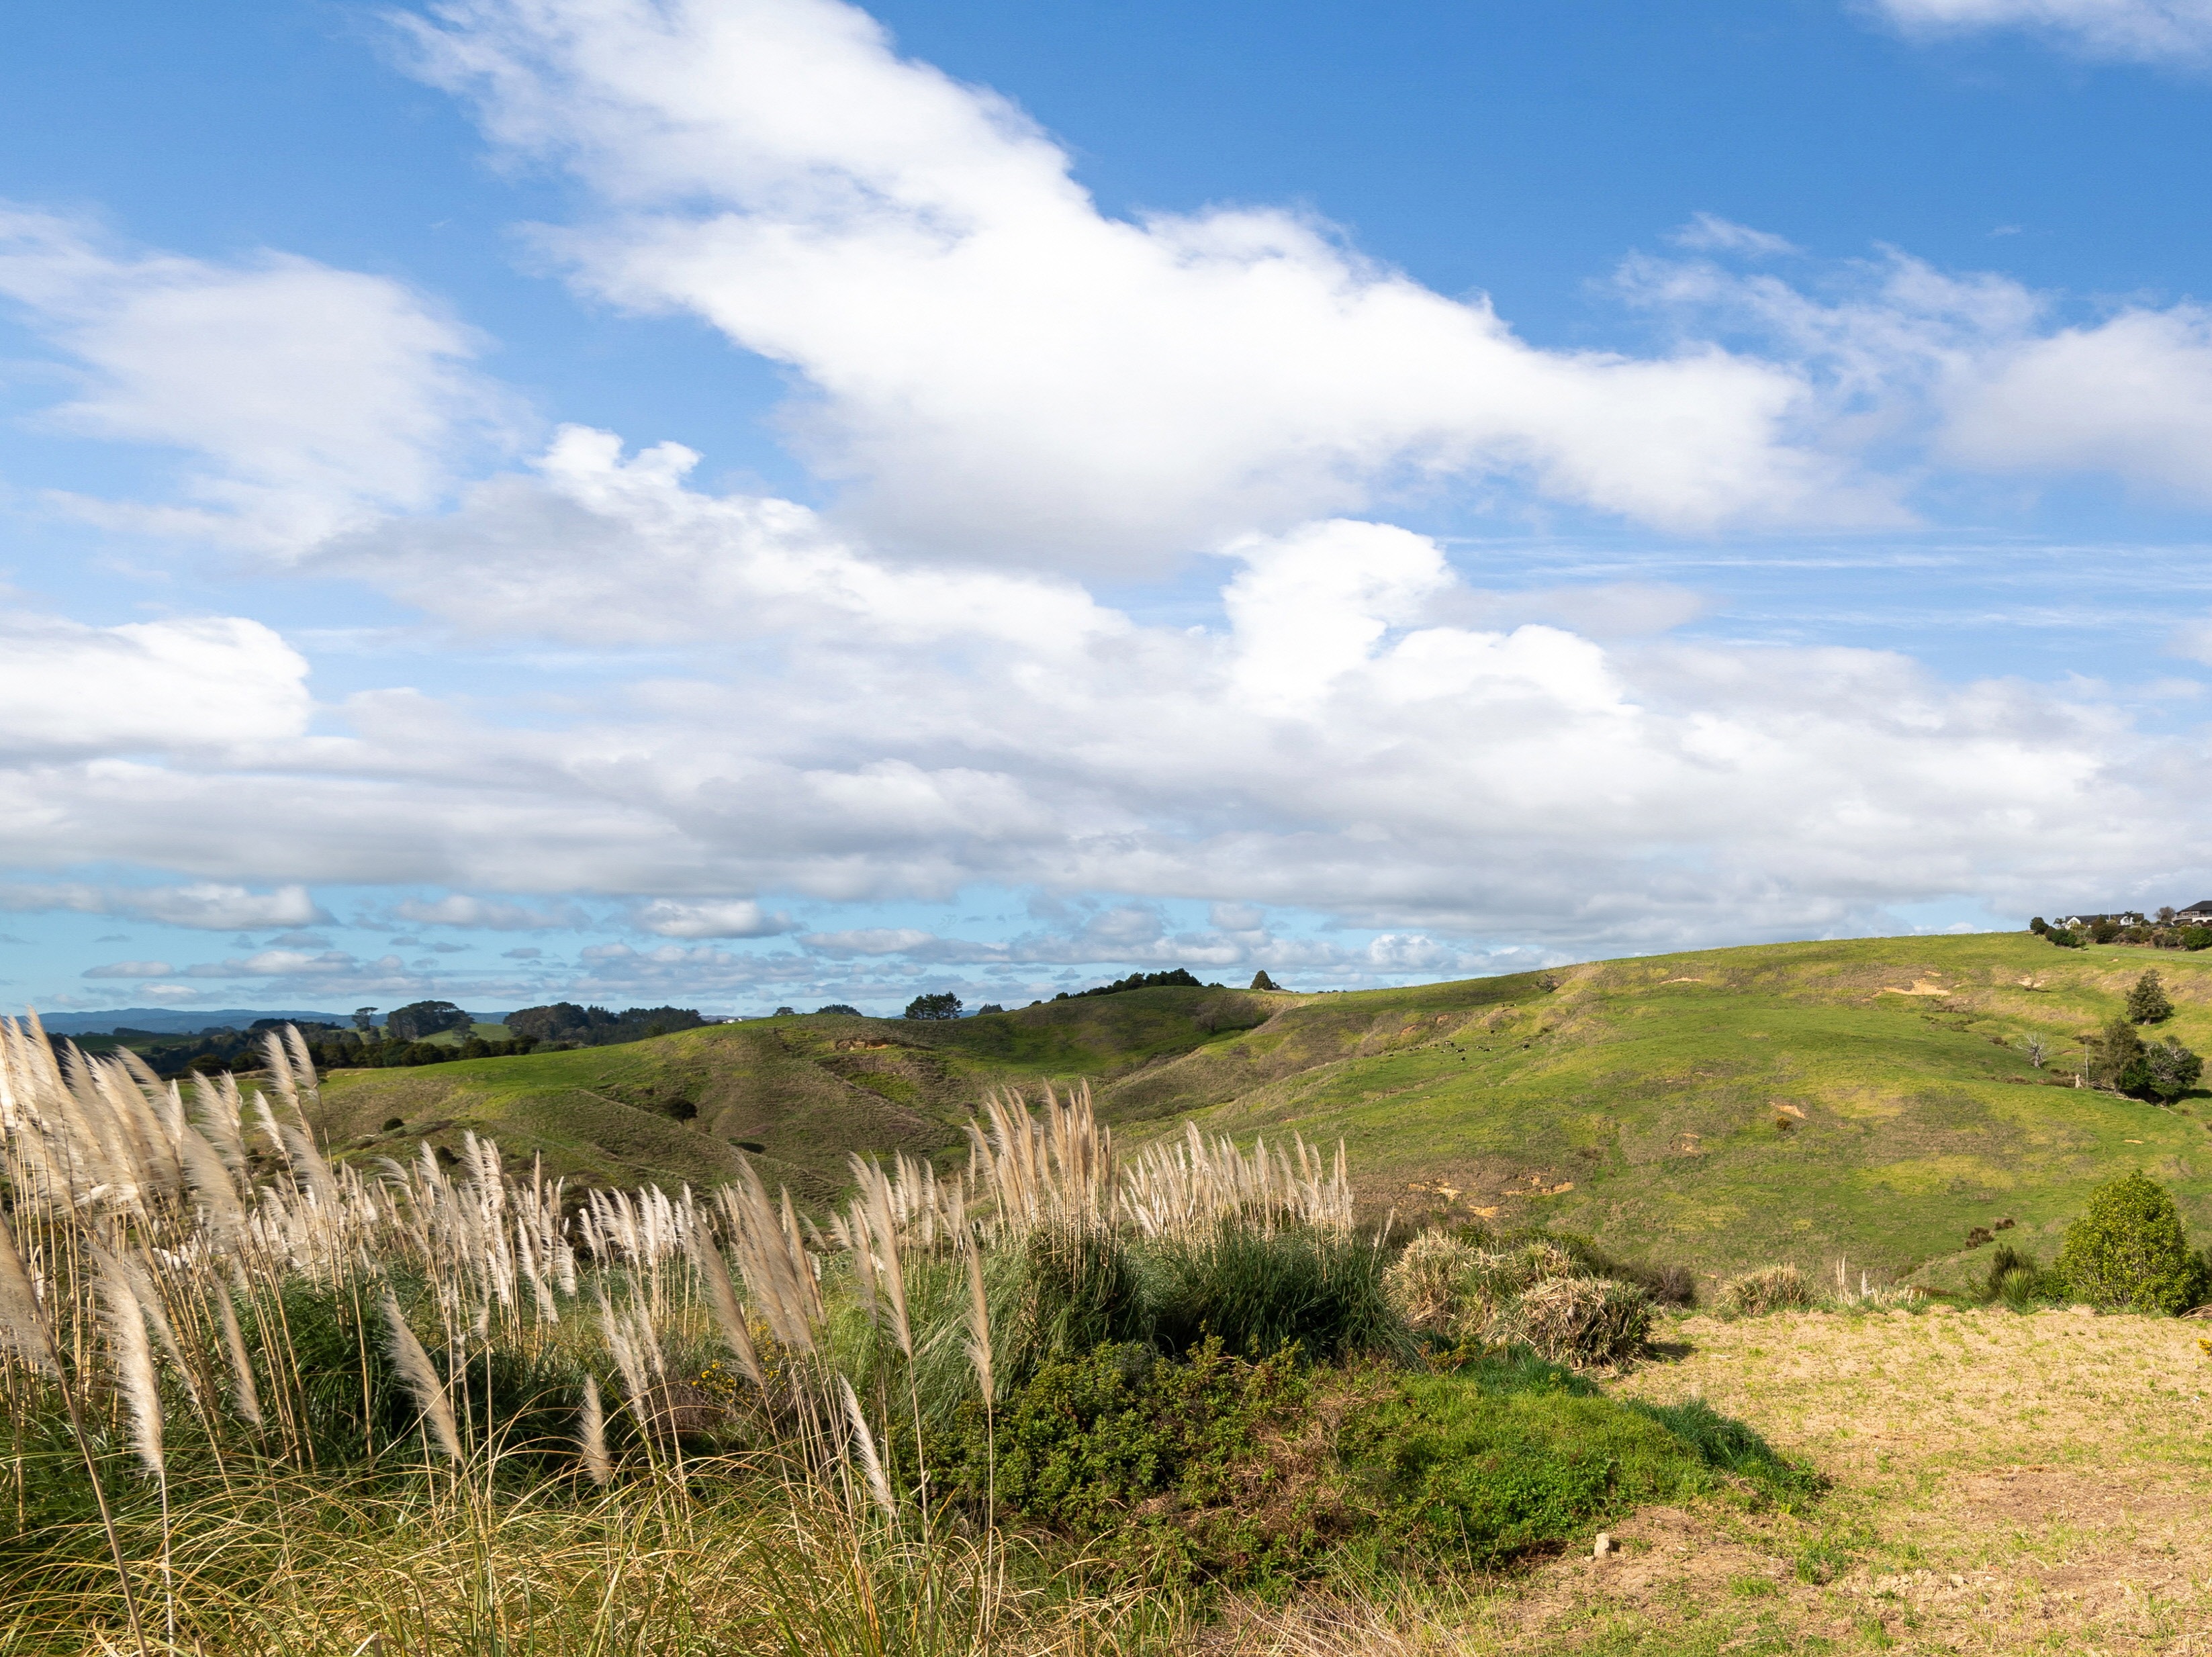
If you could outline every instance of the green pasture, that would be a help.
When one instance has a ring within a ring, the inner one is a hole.
[[[1778,1259],[1819,1270],[1954,1270],[1971,1229],[2013,1219],[2007,1240],[2047,1256],[2092,1187],[2136,1166],[2172,1187],[2195,1227],[2212,1224],[2212,1096],[2195,1095],[2171,1109],[2072,1086],[2086,1035],[2116,1011],[2136,974],[2157,967],[2178,1009],[2165,1031],[2212,1053],[2212,956],[2110,946],[2063,951],[2021,932],[1766,945],[1637,958],[1492,979],[1315,997],[1164,988],[1067,1001],[943,1023],[817,1015],[714,1027],[618,1047],[337,1076],[326,1089],[324,1125],[341,1151],[403,1149],[473,1127],[566,1172],[612,1181],[722,1178],[743,1144],[768,1178],[817,1199],[836,1191],[851,1150],[957,1152],[960,1125],[988,1088],[1086,1077],[1125,1142],[1198,1122],[1210,1131],[1346,1142],[1365,1205],[1375,1213],[1579,1229],[1618,1253],[1685,1262],[1714,1274]],[[2048,1051],[2040,1070],[2025,1050],[2033,1037]]]

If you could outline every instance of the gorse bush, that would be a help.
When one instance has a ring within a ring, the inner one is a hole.
[[[1255,1363],[1207,1343],[1182,1362],[1126,1345],[1048,1364],[1003,1404],[992,1424],[971,1408],[955,1448],[937,1458],[955,1472],[957,1500],[978,1518],[994,1495],[1001,1514],[1060,1533],[1123,1580],[1247,1586],[1313,1575],[1340,1557],[1444,1572],[1585,1539],[1591,1527],[1639,1503],[1737,1489],[1753,1498],[1799,1502],[1820,1489],[1818,1479],[1780,1458],[1756,1434],[1698,1403],[1666,1407],[1614,1402],[1576,1373],[1518,1348],[1483,1354],[1443,1375],[1421,1375],[1380,1367],[1321,1372],[1295,1363],[1287,1350]]]
[[[2082,1215],[2069,1228],[2055,1269],[2075,1295],[2102,1309],[2170,1314],[2185,1311],[2205,1299],[2209,1289],[2207,1261],[2188,1249],[2183,1223],[2172,1198],[2162,1187],[2137,1172],[2107,1183],[2093,1194]]]
[[[1157,1581],[1237,1581],[1304,1572],[1322,1539],[1316,1512],[1335,1506],[1311,1465],[1297,1478],[1287,1457],[1268,1454],[1301,1425],[1310,1386],[1288,1350],[1255,1363],[1235,1357],[1211,1340],[1180,1363],[1142,1346],[1103,1345],[1086,1356],[1047,1363],[1004,1403],[993,1422],[969,1410],[959,1442],[936,1451],[951,1491],[980,1519],[994,1502],[1000,1517],[1030,1523],[1085,1545],[1108,1544],[1111,1571]]]

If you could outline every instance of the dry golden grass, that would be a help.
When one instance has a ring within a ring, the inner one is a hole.
[[[2199,1345],[2212,1326],[2197,1320],[1987,1311],[1954,1315],[1794,1314],[1733,1322],[1696,1317],[1673,1326],[1680,1356],[1645,1366],[1618,1384],[1620,1393],[1667,1403],[1699,1394],[1833,1478],[1834,1492],[1804,1519],[1724,1509],[1647,1511],[1614,1528],[1618,1555],[1552,1560],[1516,1582],[1472,1588],[1462,1599],[1379,1607],[1329,1601],[1278,1610],[1247,1606],[1212,1636],[1206,1648],[1250,1657],[1475,1657],[1475,1654],[1677,1654],[1890,1649],[1913,1653],[2212,1653],[2212,1358]]]

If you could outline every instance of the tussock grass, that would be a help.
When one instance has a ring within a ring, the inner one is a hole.
[[[721,1187],[575,1192],[468,1134],[459,1156],[332,1165],[310,1129],[319,1083],[295,1032],[270,1037],[264,1092],[212,1078],[186,1097],[129,1058],[56,1057],[37,1028],[0,1020],[0,1369],[14,1531],[1,1542],[0,1651],[403,1654],[1136,1652],[1181,1639],[1221,1583],[1309,1581],[1355,1566],[1503,1561],[1658,1490],[1704,1490],[1715,1463],[1695,1432],[1514,1368],[1419,1376],[1419,1349],[1386,1293],[1384,1241],[1357,1233],[1345,1155],[1188,1135],[1118,1157],[1086,1095],[994,1097],[972,1129],[967,1169],[855,1158],[843,1208],[817,1217],[743,1162]],[[1532,1327],[1555,1301],[1556,1348],[1589,1344],[1592,1318],[1635,1290],[1553,1271],[1575,1257],[1534,1243],[1476,1260]]]

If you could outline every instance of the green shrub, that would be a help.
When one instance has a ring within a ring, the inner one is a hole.
[[[2100,1308],[2171,1314],[2188,1309],[2203,1298],[2207,1289],[2205,1260],[2190,1253],[2179,1213],[2169,1193],[2139,1171],[2106,1184],[2093,1194],[2084,1212],[2068,1230],[2056,1267],[2073,1292]]]
[[[1417,1344],[1383,1290],[1383,1257],[1365,1240],[1303,1228],[1269,1234],[1231,1223],[1199,1239],[1157,1245],[1150,1262],[1154,1338],[1169,1352],[1186,1352],[1214,1338],[1232,1353],[1257,1359],[1293,1344],[1308,1362],[1331,1362],[1355,1353],[1412,1358]]]
[[[1390,1395],[1347,1417],[1341,1440],[1346,1461],[1384,1503],[1376,1520],[1411,1563],[1494,1564],[1529,1551],[1586,1543],[1591,1530],[1636,1506],[1683,1498],[1717,1489],[1716,1473],[1733,1474],[1764,1493],[1799,1502],[1819,1490],[1820,1481],[1776,1455],[1756,1434],[1698,1404],[1658,1406],[1618,1402],[1571,1372],[1522,1351],[1485,1357],[1450,1375],[1407,1378]]]
[[[1804,1308],[1812,1305],[1814,1297],[1810,1286],[1796,1266],[1784,1263],[1742,1274],[1724,1283],[1718,1296],[1718,1308],[1724,1315],[1741,1316],[1759,1315],[1779,1310]]]

